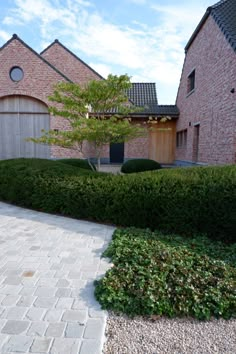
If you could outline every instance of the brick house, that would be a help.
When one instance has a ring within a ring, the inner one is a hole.
[[[53,93],[53,87],[57,82],[65,81],[83,84],[91,80],[100,80],[104,78],[58,41],[56,40],[39,54],[20,39],[16,34],[0,48],[0,159],[23,157],[57,158],[64,157],[81,157],[78,152],[57,147],[52,147],[26,142],[24,138],[41,136],[41,129],[69,129],[67,121],[62,118],[51,115],[48,111],[48,96]],[[175,147],[176,123],[179,112],[176,106],[158,106],[155,83],[134,83],[128,93],[129,99],[137,106],[145,106],[145,110],[132,116],[132,121],[141,123],[146,130],[145,122],[151,117],[159,119],[167,115],[172,118],[169,122],[156,124],[155,129],[150,132],[146,136],[124,144],[114,144],[105,147],[102,156],[102,163],[110,163],[122,162],[127,159],[134,158],[152,158],[162,163],[172,163],[174,159]],[[93,147],[87,143],[85,154],[91,156]]]
[[[180,112],[179,118],[177,122],[176,157],[176,163],[187,163],[228,164],[236,162],[236,45],[236,28],[235,24],[236,14],[236,0],[223,0],[208,8],[202,19],[185,47],[186,54],[176,102]]]

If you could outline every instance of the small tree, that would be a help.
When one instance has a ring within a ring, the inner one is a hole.
[[[49,100],[57,104],[49,108],[50,112],[57,116],[61,116],[69,122],[70,130],[56,131],[52,130],[46,131],[42,131],[43,135],[39,138],[33,138],[27,139],[36,143],[44,143],[52,145],[56,145],[67,148],[75,149],[83,154],[84,142],[87,141],[94,145],[99,170],[102,149],[104,145],[117,142],[125,142],[145,134],[145,130],[136,124],[131,124],[129,114],[138,110],[128,100],[126,91],[131,87],[130,78],[126,75],[119,76],[109,75],[106,80],[94,80],[89,82],[84,86],[73,83],[58,83],[55,87],[53,95],[49,97]]]

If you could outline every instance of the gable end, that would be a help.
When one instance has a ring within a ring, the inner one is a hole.
[[[104,79],[104,77],[103,77],[97,72],[86,63],[82,60],[76,55],[66,47],[57,39],[54,39],[56,40],[52,43],[40,53],[40,55],[44,54],[46,51],[52,47],[53,47],[54,44],[58,44],[59,45],[66,51],[82,64],[85,66],[101,79]]]
[[[10,44],[13,40],[17,40],[24,46],[28,49],[35,55],[45,63],[49,66],[61,76],[67,81],[72,82],[68,77],[61,72],[54,66],[45,59],[28,45],[20,38],[16,35],[18,34],[13,34],[12,38],[5,43],[0,49],[0,51],[1,51]]]

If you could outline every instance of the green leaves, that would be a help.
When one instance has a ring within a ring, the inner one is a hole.
[[[95,293],[103,308],[126,313],[130,315],[154,315],[181,316],[191,316],[201,319],[208,319],[212,316],[228,318],[236,315],[236,259],[231,267],[224,260],[219,261],[219,249],[221,253],[220,258],[227,257],[230,247],[220,243],[214,243],[203,236],[195,237],[196,242],[202,247],[200,252],[191,250],[191,239],[186,239],[179,236],[168,236],[144,230],[131,228],[133,229],[117,229],[114,234],[113,239],[104,254],[110,257],[114,265],[96,285]],[[207,254],[211,254],[211,259]]]
[[[128,101],[127,92],[131,85],[129,75],[124,75],[118,76],[110,74],[106,80],[94,80],[90,81],[85,85],[61,82],[56,85],[53,95],[48,98],[54,104],[49,108],[50,112],[56,116],[62,117],[69,122],[66,130],[56,132],[52,130],[47,132],[42,131],[43,135],[39,138],[30,138],[26,140],[33,142],[59,146],[78,150],[79,152],[83,153],[83,142],[86,141],[93,144],[96,153],[92,157],[96,157],[99,161],[103,146],[110,143],[127,141],[137,137],[145,135],[147,132],[137,124],[131,124],[129,117],[131,112],[132,113],[138,110]],[[139,107],[139,112],[143,109]]]

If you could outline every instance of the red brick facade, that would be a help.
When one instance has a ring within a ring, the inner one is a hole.
[[[180,140],[179,145],[176,149],[176,160],[194,162],[213,164],[228,164],[236,162],[236,84],[235,80],[236,76],[236,54],[222,32],[211,16],[209,16],[187,51],[184,64],[176,103],[180,111],[180,115],[177,124],[177,142],[181,134],[180,132],[187,129],[187,141]],[[192,93],[188,93],[191,73],[195,69],[195,87]]]
[[[86,83],[90,80],[98,80],[103,78],[91,68],[89,67],[61,44],[57,41],[56,41],[43,51],[40,55],[43,57],[53,65],[65,75],[72,81],[81,84]]]
[[[95,79],[99,80],[103,79],[100,75],[77,57],[59,42],[57,40],[48,47],[39,55],[18,37],[15,35],[0,49],[0,98],[11,96],[25,96],[34,98],[39,100],[47,106],[49,105],[48,96],[52,95],[55,84],[61,81],[72,81],[82,84]],[[128,142],[124,146],[124,159],[137,158],[149,158],[150,140],[148,135]],[[82,157],[78,151],[60,148],[53,145],[50,150],[51,158],[74,157]],[[50,128],[61,130],[70,129],[68,121],[60,117],[50,115]],[[9,73],[13,67],[17,67],[22,68],[24,75],[22,80],[15,82],[11,80]],[[95,152],[92,145],[84,142],[84,157],[95,157]],[[110,148],[108,144],[103,149],[101,157],[103,162],[110,162]],[[148,118],[149,114],[136,119],[136,121],[141,122]],[[30,112],[32,120],[34,116],[34,111]]]
[[[0,68],[1,72],[0,79],[0,97],[11,95],[23,95],[36,98],[42,101],[47,105],[49,104],[48,97],[53,91],[53,86],[55,82],[66,81],[64,77],[44,61],[20,41],[17,39],[12,39],[0,52]],[[11,68],[17,66],[22,68],[24,75],[23,81],[13,82],[10,78],[9,73]]]

